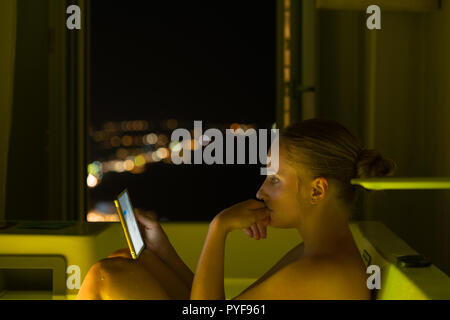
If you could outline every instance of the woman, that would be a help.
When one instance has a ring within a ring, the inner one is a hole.
[[[225,299],[224,286],[224,250],[226,238],[229,232],[236,229],[243,229],[250,236],[256,239],[265,238],[267,225],[278,228],[296,228],[304,241],[290,251],[264,275],[234,299],[370,299],[370,292],[366,285],[367,276],[365,267],[351,233],[348,221],[357,197],[357,187],[350,184],[350,180],[356,177],[363,178],[387,176],[394,173],[396,166],[392,160],[385,159],[376,151],[362,149],[357,139],[344,127],[333,121],[310,119],[286,128],[280,137],[279,160],[279,170],[277,174],[268,176],[256,194],[258,200],[246,200],[222,211],[211,221],[205,243],[194,275],[180,259],[154,216],[138,214],[138,220],[144,226],[147,248],[138,261],[129,260],[128,250],[123,250],[93,266],[86,277],[78,298],[147,299]]]

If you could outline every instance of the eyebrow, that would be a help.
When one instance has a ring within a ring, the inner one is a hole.
[[[283,171],[285,170],[281,169],[284,167],[280,165],[282,161],[278,160],[278,170],[276,174],[277,175],[283,175],[284,177]],[[271,161],[269,156],[266,164],[266,167],[270,167],[271,165]]]
[[[276,174],[272,174],[275,175],[284,176],[283,171],[281,168],[282,167],[279,167],[277,172]],[[268,162],[267,167],[270,167],[270,162]]]

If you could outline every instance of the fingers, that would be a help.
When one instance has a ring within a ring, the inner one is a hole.
[[[156,222],[157,222],[157,216],[154,212],[150,211],[147,211],[135,210],[135,214],[137,221],[143,225],[143,226],[148,227]]]
[[[266,238],[266,226],[261,222],[257,222],[256,225],[258,229],[260,237],[262,238]]]
[[[263,204],[263,206],[256,209],[250,209],[254,215],[255,221],[252,225],[247,228],[243,229],[249,237],[252,237],[258,240],[261,238],[266,238],[267,236],[266,226],[270,223],[270,214],[266,207]]]
[[[260,223],[256,223],[247,228],[251,231],[246,231],[249,236],[255,238],[255,240],[260,240],[258,239],[264,238],[264,240],[267,236],[266,226],[264,224]]]
[[[151,220],[157,220],[157,214],[155,212],[151,211],[135,210],[137,214],[147,218]]]
[[[269,225],[270,223],[270,214],[269,214],[261,220],[261,223],[265,226]]]
[[[252,210],[255,216],[255,223],[259,223],[258,222],[265,224],[263,225],[267,225],[270,221],[270,213],[267,209],[266,207],[255,210]]]
[[[246,228],[243,229],[246,234],[250,237],[253,237],[253,233],[250,227]]]
[[[135,216],[138,223],[145,227],[147,227],[150,223],[151,225],[151,221],[139,211],[135,211]]]
[[[259,240],[260,236],[258,226],[257,228],[256,224],[254,224],[250,226],[251,230],[252,230],[253,236],[256,240]]]

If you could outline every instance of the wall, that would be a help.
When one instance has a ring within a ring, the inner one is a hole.
[[[382,7],[381,21],[382,29],[378,31],[366,31],[365,26],[365,14],[361,12],[319,10],[318,40],[319,54],[318,87],[318,111],[320,116],[339,120],[366,141],[368,135],[365,119],[367,112],[367,55],[365,39],[369,32],[376,32],[376,63],[374,113],[372,119],[374,127],[374,147],[384,155],[393,158],[399,166],[396,176],[450,176],[450,128],[448,124],[450,117],[450,56],[450,2],[443,1],[441,10],[429,12],[384,12]],[[443,271],[450,275],[450,191],[383,191],[364,196],[366,207],[360,218],[380,220],[401,237],[418,252],[429,257]]]

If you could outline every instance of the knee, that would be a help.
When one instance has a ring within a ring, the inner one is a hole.
[[[134,266],[132,260],[121,258],[115,257],[117,258],[106,258],[95,263],[89,270],[83,282],[83,286],[90,288],[91,291],[97,291],[98,293],[102,292],[103,288],[111,283],[115,281],[116,278],[120,277],[124,274],[128,273]]]
[[[114,276],[114,275],[123,273],[131,268],[135,267],[136,263],[132,260],[118,256],[112,257],[103,259],[98,262],[92,267],[94,272],[102,278]]]
[[[105,258],[92,265],[87,274],[85,278],[84,282],[88,280],[91,282],[95,282],[98,284],[105,279],[106,275],[107,276],[115,275],[113,274],[121,271],[120,270],[124,268],[127,263],[126,259],[120,258]]]
[[[89,300],[94,299],[140,299],[144,298],[155,299],[170,299],[170,298],[154,277],[150,274],[135,260],[127,259],[119,257],[107,258],[99,261],[90,268],[85,278],[78,294],[77,299]]]
[[[122,300],[123,299],[171,299],[165,290],[154,276],[150,273],[140,264],[136,260],[126,259],[117,257],[115,258],[107,258],[100,261],[93,266],[93,270],[97,275],[99,283],[100,296],[104,299]]]
[[[121,258],[106,258],[95,263],[89,270],[80,289],[79,295],[79,299],[85,299],[84,297],[93,297],[88,299],[104,299],[111,295],[109,292],[113,286],[114,287],[117,282],[122,282],[123,275],[129,273],[131,260]]]
[[[104,264],[100,261],[93,265],[89,270],[84,278],[76,299],[83,300],[94,300],[101,299],[101,289],[102,283],[104,279]]]

